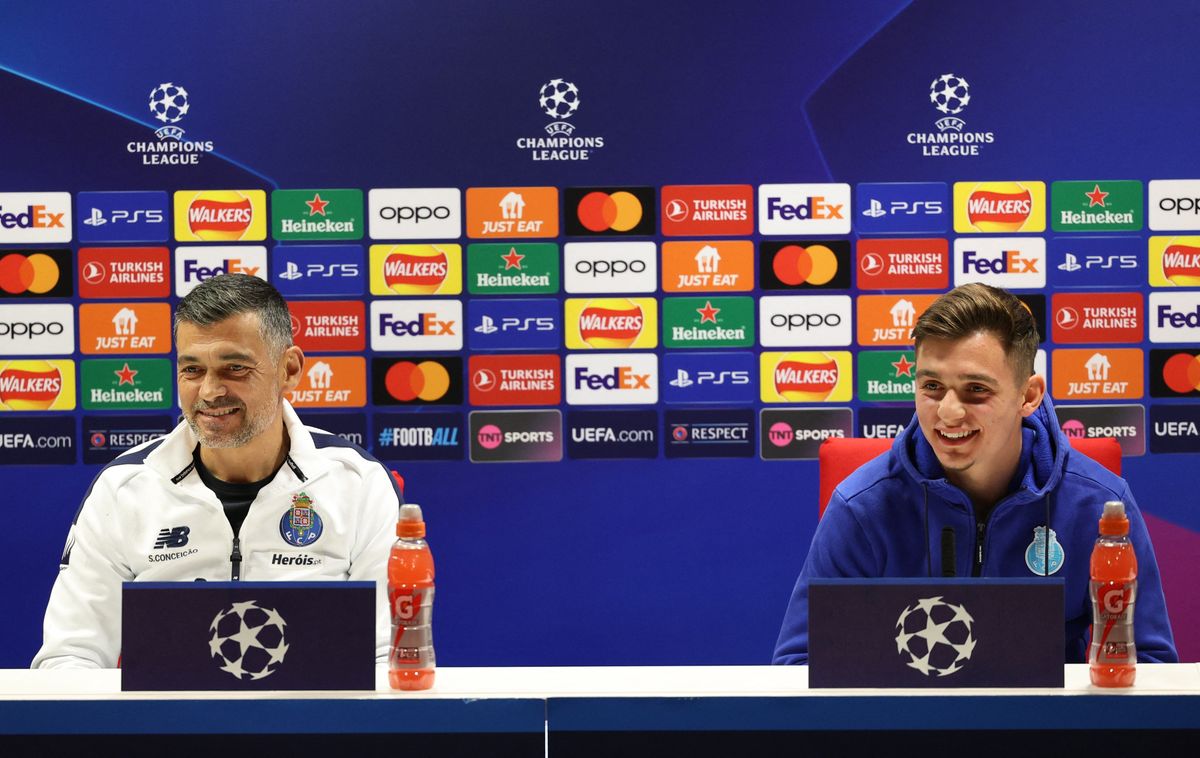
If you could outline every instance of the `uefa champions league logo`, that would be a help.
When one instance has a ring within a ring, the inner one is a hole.
[[[973,653],[976,643],[972,633],[973,619],[963,606],[945,602],[939,597],[920,599],[901,613],[896,624],[896,641],[898,653],[906,660],[906,664],[927,676],[948,676],[962,669]]]
[[[159,84],[150,93],[148,107],[153,117],[167,125],[159,129],[155,132],[159,139],[168,138],[178,140],[182,139],[184,132],[182,128],[170,126],[179,122],[188,112],[190,106],[187,89],[169,82]]]
[[[518,137],[515,144],[518,149],[529,153],[531,159],[535,161],[579,161],[592,159],[605,144],[605,137],[597,135],[576,135],[576,125],[567,122],[578,110],[581,102],[579,89],[576,84],[561,78],[553,78],[543,84],[538,91],[538,105],[541,112],[554,120],[544,126],[545,135]]]
[[[963,78],[949,72],[933,80],[930,86],[930,101],[939,112],[947,114],[947,118],[939,119],[935,124],[940,131],[952,130],[961,132],[965,124],[964,120],[952,117],[962,112],[970,102],[970,90],[969,83]]]
[[[556,77],[542,86],[539,93],[539,105],[545,114],[555,119],[567,119],[574,115],[579,106],[579,91],[575,84]],[[544,127],[549,135],[570,135],[574,130],[574,126],[564,121],[557,120]]]
[[[937,131],[924,132],[916,131],[906,134],[906,142],[919,147],[923,156],[951,156],[968,157],[980,155],[982,146],[994,143],[996,138],[993,131],[967,131],[965,121],[957,116],[971,103],[971,86],[965,78],[954,73],[945,73],[934,78],[928,88],[928,99],[936,110],[945,115],[934,122]]]
[[[217,614],[210,625],[210,653],[220,669],[241,680],[248,681],[263,679],[279,669],[288,651],[285,635],[286,622],[275,609],[259,605],[255,600],[234,603]]]

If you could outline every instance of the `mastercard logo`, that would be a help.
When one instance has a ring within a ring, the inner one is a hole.
[[[1164,275],[1168,281],[1179,286],[1200,286],[1200,247],[1179,243],[1168,245],[1163,252],[1162,266]]]
[[[451,380],[450,374],[444,366],[435,361],[424,361],[417,363],[401,360],[390,367],[385,376],[385,386],[391,397],[402,402],[408,402],[419,399],[428,402],[438,401],[449,391]]]
[[[57,263],[49,255],[42,253],[27,255],[19,253],[9,253],[0,258],[0,289],[9,294],[16,295],[27,293],[37,295],[49,293],[60,280],[60,271]]]
[[[776,393],[787,400],[795,402],[814,402],[828,399],[837,386],[840,376],[840,370],[838,364],[834,358],[824,353],[796,353],[787,355],[777,363],[773,371],[773,380]]]
[[[63,377],[59,368],[44,361],[10,361],[0,368],[0,403],[12,411],[47,410],[52,406],[64,389]]]
[[[643,208],[640,200],[630,192],[620,191],[610,193],[594,191],[587,194],[579,201],[576,212],[579,222],[587,229],[593,232],[602,232],[610,230],[626,233],[636,227],[643,217]]]
[[[819,286],[829,283],[838,272],[837,255],[828,246],[816,244],[805,247],[798,245],[786,245],[777,251],[772,261],[772,270],[781,283],[794,286],[806,283]]]
[[[405,251],[389,254],[383,261],[383,274],[386,287],[399,294],[433,294],[443,285],[449,272],[450,265],[446,253],[438,248],[431,245],[427,250],[414,247]]]
[[[626,299],[599,299],[590,301],[583,307],[578,322],[581,339],[592,348],[629,348],[642,333],[645,323],[645,314],[638,304]]]
[[[1163,365],[1162,372],[1163,381],[1174,393],[1185,394],[1200,391],[1200,356],[1187,353],[1178,353],[1169,358]]]
[[[201,240],[212,241],[234,241],[244,239],[250,231],[254,221],[254,205],[250,197],[240,192],[239,191],[209,191],[198,193],[187,206],[186,215],[186,222],[191,235]]]

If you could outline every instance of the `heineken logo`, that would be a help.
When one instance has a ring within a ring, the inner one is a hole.
[[[915,353],[909,351],[866,351],[858,353],[857,393],[860,400],[871,402],[912,402],[915,396],[916,385],[915,376]]]
[[[82,403],[85,410],[161,409],[170,407],[172,400],[171,386],[172,378],[171,360],[166,359],[117,359],[113,360],[86,360],[81,363]]]
[[[349,190],[324,189],[319,190],[276,190],[271,193],[272,216],[274,220],[273,237],[278,240],[314,239],[335,240],[362,239],[363,201],[362,190]]]
[[[1143,189],[1141,181],[1129,180],[1125,181],[1061,181],[1051,183],[1051,222],[1053,231],[1137,231],[1143,229]]]
[[[706,297],[702,298],[667,298],[663,300],[664,347],[741,347],[753,345],[755,339],[753,311],[753,299],[749,297]]]
[[[530,243],[526,244],[473,244],[468,246],[467,273],[468,290],[472,294],[545,294],[558,292],[560,271],[558,245],[550,243]]]

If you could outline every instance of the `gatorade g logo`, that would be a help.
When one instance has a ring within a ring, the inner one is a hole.
[[[622,299],[603,299],[590,301],[584,307],[579,318],[579,330],[582,340],[593,348],[626,348],[631,346],[641,334],[644,326],[644,315],[640,306],[630,300]]]
[[[9,361],[0,368],[0,404],[11,410],[48,410],[63,390],[63,378],[59,369],[46,361]]]
[[[1131,593],[1130,588],[1124,585],[1114,585],[1103,587],[1100,591],[1100,604],[1104,609],[1106,613],[1115,616],[1121,615],[1125,610],[1129,602]]]
[[[392,619],[402,622],[410,622],[419,615],[424,595],[420,593],[405,594],[400,590],[393,590],[391,594]]]
[[[773,376],[776,393],[780,396],[794,402],[809,402],[825,400],[837,385],[839,378],[839,369],[836,361],[825,353],[800,353],[791,355],[778,363],[774,369]]]
[[[435,246],[431,246],[426,250],[413,245],[404,251],[389,254],[383,262],[383,274],[386,285],[398,294],[430,294],[436,292],[444,282],[449,270],[449,264],[446,253]]]
[[[265,193],[260,190],[218,190],[197,192],[177,191],[175,198],[176,239],[183,241],[230,241],[263,240],[266,235],[265,206]]]

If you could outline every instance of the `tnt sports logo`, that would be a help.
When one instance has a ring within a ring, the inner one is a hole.
[[[951,675],[962,669],[972,655],[977,643],[973,635],[973,618],[964,606],[946,602],[940,596],[920,599],[900,613],[896,623],[896,638],[897,649],[907,665],[927,676],[943,677]]]
[[[68,410],[75,408],[75,366],[71,360],[16,360],[0,362],[0,411],[35,411]]]
[[[834,296],[798,296],[765,296],[760,298],[760,341],[763,347],[845,346],[851,344],[851,297],[842,295]]]
[[[847,240],[832,240],[799,243],[787,242],[762,242],[760,252],[760,272],[762,287],[767,289],[823,288],[848,289],[850,285],[850,246]]]
[[[1180,236],[1176,237],[1154,236],[1149,239],[1149,281],[1152,286],[1165,287],[1200,287],[1200,236]]]
[[[530,410],[526,411],[474,411],[469,416],[471,440],[470,458],[474,462],[549,462],[562,460],[562,423],[561,412],[557,410]]]
[[[72,270],[69,250],[50,250],[45,252],[25,253],[12,252],[0,255],[0,297],[69,297],[72,293]]]
[[[263,190],[218,190],[192,191],[176,191],[174,199],[175,238],[179,241],[260,241],[266,239],[266,196]]]
[[[769,235],[849,234],[851,229],[850,214],[850,184],[765,184],[759,186],[759,200],[758,220],[760,234]]]
[[[591,242],[587,243],[568,243],[564,250],[564,288],[569,293],[630,293],[655,292],[658,279],[656,247],[654,242]]]
[[[463,343],[463,317],[462,302],[457,300],[422,300],[388,301],[373,300],[370,309],[370,322],[372,326],[371,343],[372,349],[376,351],[437,350],[461,350]]]
[[[255,681],[271,675],[281,667],[289,647],[285,637],[286,622],[276,610],[252,600],[234,603],[217,614],[210,625],[210,654],[222,670],[243,681]]]
[[[1039,289],[1045,287],[1047,263],[1045,240],[1041,238],[955,238],[954,248],[955,270],[955,286],[971,282],[977,282],[1010,289]]]
[[[377,295],[454,295],[462,293],[462,250],[459,244],[432,244],[428,245],[372,245],[370,249],[371,293]]]
[[[71,198],[69,193],[52,192],[48,193],[0,193],[0,243],[68,243],[72,237]]]
[[[209,246],[203,247],[181,246],[176,248],[175,263],[175,290],[177,296],[182,297],[186,295],[200,283],[216,275],[239,273],[250,275],[266,280],[267,276],[266,260],[267,252],[265,247],[257,246]]]
[[[571,349],[606,349],[653,348],[657,346],[657,302],[655,298],[601,298],[597,299],[567,299],[565,306],[566,330],[566,346]]]
[[[760,392],[762,401],[766,403],[803,402],[845,402],[851,399],[853,391],[851,353],[844,351],[825,352],[764,352],[760,358]]]
[[[315,507],[311,498],[303,491],[292,497],[292,505],[283,515],[280,521],[280,535],[288,544],[299,547],[304,547],[312,544],[320,538],[323,532],[323,522]]]
[[[955,182],[954,187],[954,230],[959,233],[1044,232],[1046,227],[1046,198],[1045,183],[1038,181],[1021,181],[1017,182]]]

